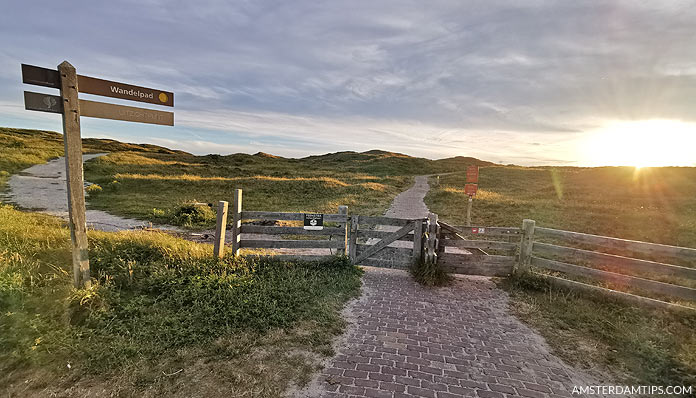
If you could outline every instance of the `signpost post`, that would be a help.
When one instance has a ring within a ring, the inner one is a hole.
[[[471,213],[473,202],[473,197],[477,193],[478,185],[479,170],[478,166],[467,166],[466,176],[465,193],[469,196],[468,201],[467,207],[466,226],[471,226]]]
[[[88,290],[91,286],[88,250],[81,137],[80,126],[80,116],[121,120],[173,126],[173,112],[167,112],[77,99],[80,92],[167,106],[173,106],[173,93],[79,75],[70,63],[65,61],[55,70],[22,64],[22,78],[24,83],[60,89],[60,96],[24,91],[25,109],[30,110],[62,114],[63,126],[69,223],[72,245],[73,281],[76,288],[84,287]]]

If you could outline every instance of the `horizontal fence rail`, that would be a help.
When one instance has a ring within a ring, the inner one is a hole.
[[[241,220],[272,220],[295,221],[302,221],[305,213],[276,212],[250,211],[241,211]],[[347,222],[348,216],[343,214],[324,214],[324,222],[340,222],[344,223]]]
[[[538,227],[534,231],[535,235],[540,235],[544,237],[554,238],[572,242],[599,246],[605,249],[613,251],[626,251],[653,256],[674,258],[682,260],[696,260],[696,249],[652,243],[609,237],[588,234],[547,228]]]
[[[692,279],[696,279],[696,268],[691,268],[661,263],[652,261],[636,259],[615,255],[573,248],[538,242],[534,242],[533,247],[533,251],[541,255],[550,256],[571,257],[577,260],[582,260],[590,262],[594,264],[605,266],[627,273],[641,272],[687,278]]]
[[[240,231],[244,234],[260,234],[283,235],[337,235],[345,235],[345,229],[341,228],[325,227],[321,230],[307,230],[302,227],[290,227],[268,226],[246,225],[242,225]]]
[[[531,249],[526,254],[529,258],[528,264],[539,269],[562,273],[571,276],[585,278],[596,283],[606,283],[622,290],[626,288],[631,289],[632,293],[572,280],[554,275],[542,274],[547,279],[557,285],[600,293],[604,295],[622,298],[637,303],[665,309],[696,311],[694,308],[663,300],[679,300],[696,302],[696,288],[681,284],[689,284],[696,279],[696,268],[675,265],[649,260],[627,257],[629,252],[631,256],[646,255],[655,258],[677,259],[683,261],[691,261],[696,259],[696,249],[608,237],[541,227],[531,227]],[[572,244],[595,246],[609,253],[533,241],[538,237],[555,239]],[[582,263],[573,264],[566,261]],[[655,297],[645,297],[651,294]]]
[[[696,300],[696,289],[686,287],[622,274],[581,266],[553,260],[545,259],[532,256],[532,265],[541,268],[562,272],[573,275],[590,278],[602,282],[607,282],[624,286],[633,287],[658,294],[676,297],[687,300]]]
[[[448,272],[452,273],[470,275],[495,276],[505,276],[510,274],[514,267],[516,258],[512,256],[486,255],[460,254],[445,253],[438,254],[438,265]]]

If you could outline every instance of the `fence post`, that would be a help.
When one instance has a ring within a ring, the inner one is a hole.
[[[349,257],[352,264],[357,256],[357,240],[359,221],[359,215],[355,215],[350,216],[351,224],[349,240],[349,248],[348,246],[349,253]]]
[[[422,260],[423,256],[423,231],[424,221],[421,219],[414,221],[415,225],[414,226],[414,233],[413,256],[413,263],[414,265],[418,263]]]
[[[228,201],[219,201],[218,205],[215,236],[214,247],[214,256],[217,258],[222,258],[224,255],[225,238],[227,221],[228,213]]]
[[[433,263],[437,263],[437,256],[436,252],[437,246],[437,234],[438,224],[437,222],[438,218],[437,214],[430,213],[428,217],[428,232],[427,249],[427,253],[426,261]]]
[[[528,219],[523,219],[522,232],[520,247],[520,253],[518,261],[518,272],[524,272],[528,271],[530,266],[534,239],[535,221]]]
[[[341,224],[344,230],[343,238],[344,240],[344,245],[342,249],[338,249],[337,251],[337,255],[344,256],[346,255],[346,251],[348,240],[348,220],[346,217],[346,222]],[[348,207],[344,205],[342,205],[338,207],[338,214],[342,215],[346,215],[347,218]]]
[[[233,196],[233,204],[232,213],[233,217],[232,232],[232,246],[233,256],[239,256],[240,247],[241,239],[241,224],[242,202],[242,189],[236,189]]]

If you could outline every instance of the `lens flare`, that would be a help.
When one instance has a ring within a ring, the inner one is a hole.
[[[696,166],[696,125],[672,120],[647,120],[643,121],[621,122],[612,123],[601,129],[592,132],[580,148],[580,155],[586,165],[591,166],[633,166],[637,168],[648,167],[673,166]]]

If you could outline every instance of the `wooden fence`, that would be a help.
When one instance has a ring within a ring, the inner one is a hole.
[[[426,219],[404,219],[384,217],[375,217],[352,215],[349,239],[349,255],[352,262],[358,264],[394,268],[405,268],[419,260],[423,254],[423,241],[426,224]]]
[[[597,293],[613,297],[618,297],[644,305],[675,310],[690,310],[692,308],[668,301],[696,301],[696,289],[687,285],[696,286],[696,269],[653,260],[660,257],[666,261],[688,262],[696,260],[696,249],[658,244],[538,227],[530,220],[525,220],[527,230],[522,240],[519,263],[522,272],[532,267],[602,284],[608,287],[599,286],[545,273],[544,277],[558,285]],[[592,250],[571,247],[580,245],[589,246]],[[650,260],[636,257],[650,257]],[[548,242],[539,242],[540,239]]]
[[[517,254],[521,229],[513,227],[478,227],[452,226],[443,222],[439,222],[441,228],[440,233],[441,238],[438,243],[437,261],[447,272],[459,274],[493,276],[505,276],[511,274],[518,259]]]

